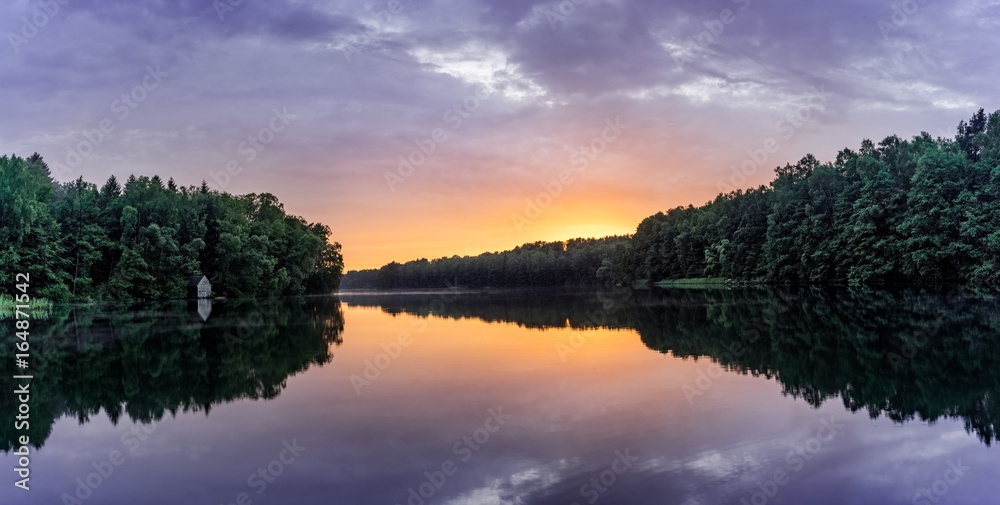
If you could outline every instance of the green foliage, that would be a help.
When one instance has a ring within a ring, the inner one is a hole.
[[[0,294],[0,320],[15,318],[18,305],[27,305],[30,311],[31,318],[42,320],[46,319],[52,311],[54,305],[50,300],[43,298],[31,298],[27,304],[17,302],[13,296],[4,294]]]
[[[198,274],[209,276],[216,294],[235,297],[257,297],[330,293],[336,291],[344,268],[339,244],[332,242],[329,227],[286,214],[281,204],[270,194],[231,195],[208,190],[207,186],[179,188],[171,178],[165,185],[159,177],[131,176],[123,187],[113,175],[101,188],[81,179],[61,184],[50,179],[46,163],[36,154],[26,160],[16,157],[0,157],[0,264],[0,284],[11,285],[17,273],[30,273],[33,294],[55,300],[78,299],[164,299],[184,297],[187,277]]]
[[[656,283],[655,286],[661,288],[670,288],[674,287],[681,288],[693,288],[716,289],[724,288],[731,284],[730,280],[723,278],[688,278],[682,279],[663,280]]]
[[[13,286],[17,273],[29,274],[34,293],[38,296],[54,299],[65,298],[70,294],[66,284],[65,261],[63,257],[65,248],[61,240],[59,225],[51,211],[51,204],[54,193],[54,186],[48,175],[48,169],[36,154],[33,163],[17,157],[0,156],[0,285]]]
[[[908,141],[893,135],[876,144],[864,139],[859,151],[842,150],[834,163],[821,163],[810,154],[795,164],[776,168],[776,178],[769,186],[723,194],[702,207],[679,207],[643,220],[632,239],[632,257],[619,259],[616,266],[629,272],[628,279],[655,282],[674,279],[718,277],[755,282],[814,283],[956,282],[989,283],[1000,281],[1000,234],[996,225],[1000,220],[1000,111],[987,115],[980,109],[969,121],[960,123],[955,139],[934,139],[926,132]]]
[[[538,242],[526,244],[509,251],[486,253],[475,256],[441,258],[433,260],[421,259],[402,264],[394,262],[377,269],[347,272],[341,286],[346,289],[408,289],[453,287],[474,288],[535,287],[547,286],[613,284],[620,285],[628,282],[628,270],[619,266],[631,256],[629,237],[609,237],[600,239],[573,239],[566,242]]]

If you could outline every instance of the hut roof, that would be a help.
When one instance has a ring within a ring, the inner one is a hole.
[[[187,284],[188,287],[194,287],[198,286],[203,279],[207,279],[205,275],[197,275],[189,277]]]

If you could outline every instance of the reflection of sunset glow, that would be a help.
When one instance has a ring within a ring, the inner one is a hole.
[[[486,396],[509,396],[526,399],[534,395],[544,395],[548,398],[542,402],[555,416],[560,409],[592,410],[591,405],[603,405],[602,409],[649,403],[655,396],[657,408],[683,412],[691,408],[682,388],[710,366],[710,360],[681,359],[649,350],[634,330],[551,328],[543,330],[522,327],[512,323],[485,323],[477,319],[425,318],[404,314],[393,317],[378,309],[348,306],[344,310],[349,322],[342,347],[335,350],[337,366],[325,372],[331,374],[327,385],[354,395],[349,376],[363,373],[365,362],[384,352],[382,345],[395,341],[400,332],[407,332],[413,340],[371,386],[364,389],[358,401],[382,403],[426,394],[439,395],[458,387],[486,392]],[[774,388],[774,384],[728,374],[718,380],[729,391],[746,389],[746,393]],[[536,389],[539,382],[562,384],[543,392]],[[714,404],[713,394],[706,394],[705,404]],[[454,384],[442,382],[443,369]],[[428,393],[428,388],[440,392]]]
[[[334,350],[336,366],[326,368],[323,373],[328,376],[322,387],[331,388],[375,411],[382,411],[407,399],[424,396],[443,397],[460,388],[483,398],[505,397],[513,409],[541,409],[554,419],[585,415],[596,423],[587,430],[600,431],[600,412],[650,402],[650,391],[655,390],[657,409],[686,410],[688,404],[681,387],[708,365],[705,361],[680,360],[648,350],[634,331],[598,329],[576,330],[567,327],[542,330],[526,328],[510,323],[487,324],[477,319],[422,318],[405,314],[393,317],[380,310],[347,306],[344,311],[348,322],[343,346]],[[382,345],[396,340],[400,332],[408,332],[413,341],[358,397],[352,388],[349,376],[363,373],[367,361],[384,352]],[[725,381],[735,387],[774,387],[728,375]],[[656,411],[646,413],[634,412],[630,422],[652,422]],[[468,407],[445,402],[438,406],[443,410]],[[539,384],[549,384],[541,390]]]

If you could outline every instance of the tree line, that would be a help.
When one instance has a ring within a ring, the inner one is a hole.
[[[723,279],[754,283],[850,283],[854,284],[951,282],[981,284],[1000,282],[1000,110],[988,115],[981,109],[967,121],[961,121],[953,138],[934,138],[924,131],[908,141],[892,134],[877,144],[866,138],[858,150],[842,149],[833,162],[822,163],[810,153],[795,163],[775,168],[775,178],[769,185],[721,194],[703,206],[680,206],[644,219],[630,238],[580,239],[566,243],[536,243],[501,253],[387,265],[379,269],[347,273],[350,287],[444,287],[447,281],[467,287],[516,287],[606,283],[622,286],[686,279]],[[584,245],[573,251],[569,243]]]
[[[484,253],[477,256],[453,256],[431,260],[421,259],[401,264],[394,261],[380,268],[348,272],[344,277],[341,287],[345,289],[406,289],[454,287],[477,288],[533,287],[570,285],[574,286],[598,284],[612,265],[610,259],[627,252],[629,237],[615,236],[598,239],[574,239],[564,242],[538,242],[521,245],[509,251]]]
[[[336,292],[344,267],[339,243],[332,242],[329,227],[287,214],[274,196],[266,193],[236,196],[212,190],[203,181],[200,187],[179,187],[172,178],[165,182],[158,176],[130,176],[123,185],[112,175],[101,188],[80,178],[66,184],[55,181],[38,153],[28,158],[1,156],[0,168],[0,284],[11,286],[17,273],[29,273],[33,295],[56,300],[159,299],[184,297],[188,276],[202,274],[209,276],[215,294],[236,297],[257,297]]]
[[[858,150],[841,150],[833,162],[822,163],[810,154],[795,163],[775,168],[776,178],[767,186],[721,194],[703,207],[678,207],[643,220],[633,238],[627,261],[614,264],[618,282],[706,277],[718,277],[762,282],[819,283],[843,282],[856,283],[918,282],[996,283],[1000,278],[1000,199],[1000,110],[987,116],[982,108],[967,121],[960,122],[955,138],[933,138],[925,131],[908,141],[891,134],[876,145],[866,138]]]

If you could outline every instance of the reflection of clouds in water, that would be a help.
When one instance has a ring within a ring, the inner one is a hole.
[[[481,487],[472,489],[445,502],[445,505],[495,505],[521,502],[521,497],[536,490],[541,487],[545,487],[558,480],[558,475],[553,473],[543,474],[541,469],[530,469],[512,475],[506,478],[493,478]],[[550,484],[545,484],[546,480]]]
[[[733,458],[725,456],[719,452],[714,450],[706,453],[703,453],[696,458],[685,465],[688,469],[702,473],[711,478],[717,479],[721,479],[733,474],[737,471],[737,465]]]
[[[490,478],[480,487],[474,488],[446,501],[444,505],[481,505],[537,503],[541,501],[548,502],[552,494],[567,495],[571,492],[566,489],[576,490],[592,476],[593,469],[585,468],[580,458],[558,460],[546,465],[534,466],[514,473],[506,477]]]
[[[624,474],[617,476],[619,480],[608,488],[608,494],[612,491],[636,498],[643,495],[644,482],[659,481],[672,488],[678,488],[678,498],[686,505],[717,503],[738,492],[740,476],[762,468],[742,444],[733,447],[742,447],[738,455],[732,450],[710,450],[701,452],[685,460],[663,457],[642,460]],[[585,462],[579,458],[561,460],[548,465],[535,466],[501,478],[488,478],[483,485],[465,492],[446,501],[444,505],[496,505],[505,504],[584,503],[588,501],[581,493],[581,486],[585,486],[593,478],[599,478],[601,472],[608,469],[606,462],[596,460]]]
[[[501,496],[499,488],[497,484],[501,481],[495,480],[492,485],[470,491],[463,495],[445,502],[445,505],[499,505],[507,503]]]
[[[535,468],[514,474],[509,479],[510,486],[517,487],[533,482],[546,480],[553,481],[558,480],[558,474],[552,473],[543,474],[542,470]]]

